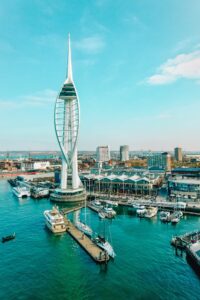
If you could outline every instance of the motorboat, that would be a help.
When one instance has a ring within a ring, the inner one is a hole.
[[[144,217],[147,210],[145,209],[147,208],[140,208],[136,210],[137,215],[140,217]]]
[[[108,214],[112,216],[115,216],[116,214],[116,212],[112,209],[113,208],[106,205],[105,207],[104,205],[103,212],[106,212],[104,213]]]
[[[173,224],[177,224],[180,220],[180,218],[179,218],[175,216],[176,217],[172,217],[171,220],[172,225]]]
[[[48,188],[44,188],[38,187],[39,188],[34,187],[32,190],[31,195],[32,197],[37,199],[40,198],[44,198],[49,196],[49,190]]]
[[[145,217],[147,218],[151,218],[157,215],[158,209],[157,207],[148,207],[146,210]]]
[[[64,218],[59,211],[58,207],[57,206],[53,206],[52,210],[45,210],[44,213],[45,218],[46,222],[46,226],[54,233],[58,233],[65,232],[66,230],[66,226],[64,220]]]
[[[113,248],[109,242],[104,239],[106,238],[99,236],[97,237],[93,240],[100,248],[101,248],[106,251],[109,256],[113,258],[117,255],[115,253],[113,249]]]
[[[100,211],[98,214],[98,215],[101,219],[105,219],[106,216],[104,212]]]
[[[140,209],[145,209],[145,206],[138,203],[135,203],[131,206],[134,208],[132,209],[136,211]]]
[[[2,243],[15,239],[15,235],[16,236],[14,232],[12,235],[7,235],[9,236],[2,237]]]
[[[160,220],[163,222],[169,222],[170,220],[170,212],[168,211],[161,211],[160,214]]]
[[[109,200],[105,200],[104,202],[114,207],[118,207],[118,202],[116,201]]]
[[[21,187],[17,186],[19,187],[13,187],[13,188],[12,190],[15,195],[19,198],[25,197],[29,197],[31,195],[30,190],[25,187]]]
[[[92,204],[95,208],[102,209],[103,207],[103,206],[99,200],[96,200],[92,202]]]

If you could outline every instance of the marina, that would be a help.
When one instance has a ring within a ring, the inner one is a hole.
[[[198,228],[199,217],[186,215],[177,226],[167,226],[157,218],[149,219],[145,218],[141,219],[129,214],[127,206],[118,206],[117,211],[117,218],[108,221],[112,235],[112,244],[117,254],[114,261],[110,260],[105,269],[104,264],[95,264],[82,246],[70,234],[53,234],[46,228],[44,219],[43,212],[52,208],[52,203],[47,199],[38,202],[31,198],[18,199],[13,195],[10,187],[6,181],[0,181],[0,212],[2,223],[0,233],[2,237],[14,231],[16,232],[17,239],[12,242],[2,244],[2,258],[0,266],[4,276],[0,293],[0,298],[18,298],[22,294],[28,299],[37,291],[38,297],[48,299],[55,298],[62,299],[62,293],[67,293],[73,299],[81,299],[87,296],[89,288],[91,292],[91,300],[93,294],[100,295],[97,299],[108,299],[108,295],[112,292],[113,297],[119,297],[123,299],[134,294],[140,299],[145,296],[157,299],[161,293],[164,299],[173,297],[178,285],[184,287],[178,291],[177,298],[195,299],[196,293],[200,292],[199,285],[199,278],[184,258],[177,258],[169,244],[171,237]],[[91,227],[95,232],[99,232],[99,224],[103,222],[98,218],[98,214],[92,210],[87,208]],[[9,280],[14,272],[8,267],[11,263],[16,272],[29,273],[25,282],[23,276],[15,277],[12,290],[8,288]],[[73,213],[74,209],[61,207],[64,212]],[[55,278],[65,284],[61,285],[55,285]],[[84,209],[81,209],[81,219],[84,218]],[[165,290],[165,285],[170,286],[170,292]],[[126,281],[126,292],[122,286]],[[82,282],[77,291],[78,281]],[[149,271],[151,275],[151,281],[149,284]],[[27,271],[27,259],[30,265]],[[18,286],[22,287],[18,293]],[[82,237],[79,231],[78,238]],[[148,257],[146,254],[148,244]],[[177,276],[181,272],[183,276]],[[193,279],[188,282],[187,278]],[[123,254],[126,248],[126,255]],[[116,289],[113,291],[113,284]],[[16,262],[20,260],[20,265]],[[87,276],[82,275],[87,272]],[[17,217],[14,223],[16,213]],[[13,253],[13,244],[15,249]]]

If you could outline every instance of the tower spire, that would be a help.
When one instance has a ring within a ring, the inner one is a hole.
[[[72,83],[73,81],[72,67],[71,52],[70,36],[70,33],[68,36],[68,66],[67,77],[67,81],[68,83]]]

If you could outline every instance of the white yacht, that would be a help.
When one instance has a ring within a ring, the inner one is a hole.
[[[52,210],[46,210],[45,209],[44,214],[46,221],[46,226],[54,233],[58,233],[65,232],[66,230],[66,226],[64,220],[64,218],[60,213],[57,206],[53,206]]]
[[[100,236],[99,236],[94,239],[94,240],[97,245],[104,250],[105,250],[110,257],[114,258],[116,255],[111,245],[108,241],[104,240],[106,239]]]
[[[99,200],[96,200],[92,202],[92,205],[96,208],[100,209],[104,207],[103,206]]]
[[[139,217],[144,217],[146,213],[147,209],[146,211],[146,208],[140,208],[136,210],[136,212]]]
[[[157,215],[158,209],[157,207],[148,207],[146,210],[145,217],[147,218],[151,218]]]
[[[112,216],[115,216],[116,214],[116,212],[111,208],[113,207],[108,207],[107,204],[103,209],[103,213],[104,211],[107,215],[108,214]]]
[[[160,214],[160,220],[163,222],[169,222],[170,220],[170,212],[168,211],[161,211]]]
[[[17,186],[18,187],[14,187],[12,190],[15,195],[19,198],[25,197],[29,197],[30,195],[30,190],[25,187],[21,187]]]
[[[146,208],[145,207],[145,206],[138,203],[134,203],[132,206],[134,211],[140,210],[141,208],[141,210]]]

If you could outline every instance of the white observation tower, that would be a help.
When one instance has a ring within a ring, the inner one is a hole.
[[[85,200],[86,194],[85,190],[82,184],[78,175],[77,152],[77,144],[80,122],[80,116],[79,101],[78,96],[73,79],[72,70],[71,50],[70,41],[70,37],[69,35],[68,46],[68,63],[67,78],[64,83],[57,97],[55,105],[54,118],[54,122],[56,135],[57,139],[62,155],[62,160],[61,181],[60,188],[55,190],[55,192],[51,196],[51,201],[66,202],[80,202]]]

